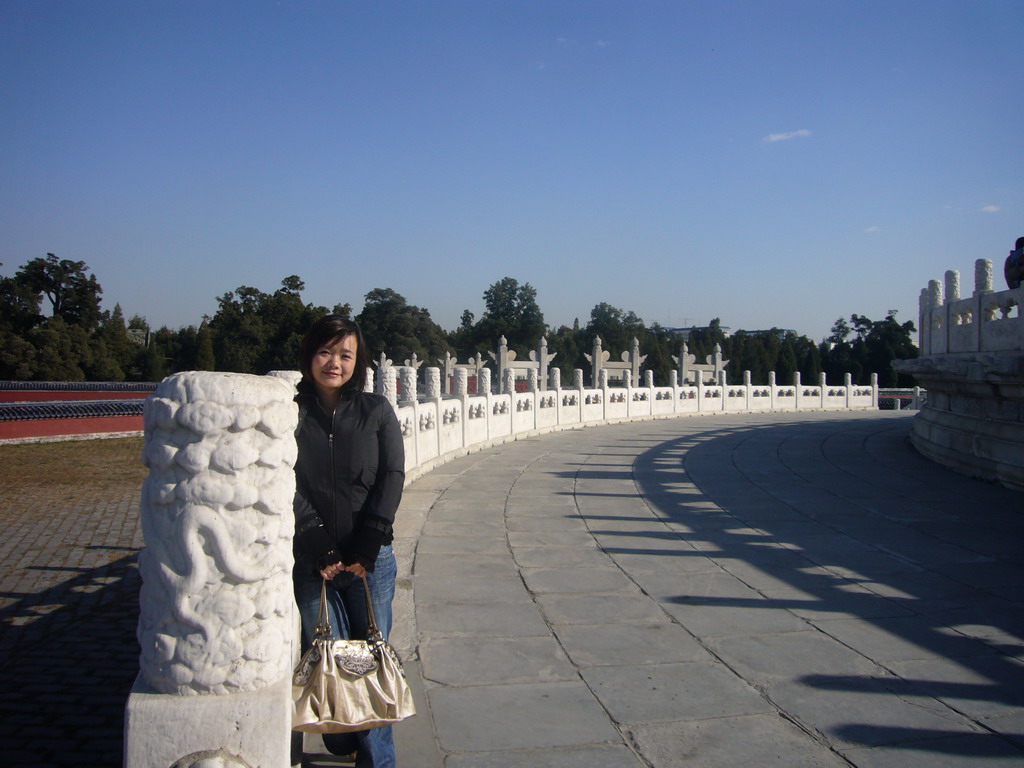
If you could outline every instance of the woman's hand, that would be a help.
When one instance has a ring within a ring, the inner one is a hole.
[[[343,567],[343,570],[353,573],[357,577],[362,578],[367,572],[364,566],[358,562],[353,563],[353,564]]]
[[[345,565],[341,561],[327,566],[320,571],[323,578],[329,581],[341,573],[346,572],[352,573],[357,577],[363,577],[367,572],[364,566],[357,562],[350,565]]]
[[[342,562],[337,562],[324,567],[320,572],[323,578],[329,581],[347,569]]]

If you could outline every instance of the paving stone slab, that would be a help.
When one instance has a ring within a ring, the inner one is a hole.
[[[992,654],[994,650],[981,641],[961,635],[937,631],[944,628],[921,616],[891,618],[830,620],[812,620],[813,624],[828,635],[878,662],[903,661],[941,657],[951,658]]]
[[[580,673],[617,723],[632,724],[681,720],[697,720],[774,711],[773,707],[755,690],[719,662],[696,661],[681,663],[599,667],[586,668]]]
[[[646,764],[627,747],[622,745],[595,745],[593,746],[556,747],[540,750],[523,750],[461,754],[451,755],[446,764],[446,768],[522,768],[527,765],[531,768],[643,768]]]
[[[918,734],[926,738],[896,746],[892,746],[847,750],[841,753],[857,768],[936,768],[969,768],[973,766],[988,768],[1019,768],[1024,762],[1024,751],[995,734],[953,735],[923,733]],[[929,734],[937,737],[929,739]]]
[[[578,566],[583,567],[608,567],[612,562],[611,558],[591,541],[590,546],[538,547],[516,547],[513,552],[516,563],[522,568],[538,568],[555,566],[562,567]]]
[[[521,516],[509,517],[506,521],[507,531],[526,532],[535,532],[539,531],[560,533],[565,532],[586,532],[587,528],[585,521],[575,514],[561,514],[554,516]]]
[[[1011,741],[1019,747],[1024,748],[1024,712],[1019,712],[1011,715],[983,718],[979,722],[983,727],[990,730]]]
[[[423,535],[440,537],[461,538],[467,537],[474,538],[489,534],[503,539],[505,532],[505,523],[503,517],[494,516],[489,518],[478,517],[470,524],[465,522],[433,521],[428,518],[423,527]]]
[[[664,528],[656,531],[638,532],[613,531],[601,528],[595,528],[589,531],[600,547],[610,554],[658,554],[679,551],[686,553],[696,550],[690,540],[677,533]]]
[[[630,732],[641,752],[653,768],[720,768],[747,766],[777,766],[781,768],[829,768],[849,765],[824,745],[816,741],[791,723],[773,713],[631,727]]]
[[[766,599],[756,591],[745,584],[741,580],[719,568],[714,571],[688,573],[681,578],[674,574],[646,574],[643,579],[644,588],[655,600],[678,603],[691,602],[697,604],[706,604],[720,601],[724,603],[740,601],[767,603]]]
[[[635,577],[638,573],[671,574],[680,576],[687,573],[714,572],[720,570],[718,565],[703,554],[696,551],[687,549],[637,553],[615,552],[609,555],[623,570]]]
[[[538,530],[520,531],[508,531],[507,535],[510,546],[515,550],[522,548],[539,547],[595,546],[595,540],[588,530],[561,531]]]
[[[550,624],[591,624],[597,621],[608,623],[646,623],[669,622],[668,616],[652,601],[638,592],[636,596],[617,594],[595,594],[577,595],[555,594],[537,595],[536,600]]]
[[[756,684],[763,685],[783,680],[798,680],[809,675],[832,675],[874,677],[884,675],[885,671],[869,659],[820,632],[809,630],[789,633],[707,638],[706,642],[714,652],[740,674],[743,678]]]
[[[447,536],[425,535],[420,537],[416,545],[416,552],[418,556],[429,555],[506,555],[509,549],[504,537],[496,534],[457,537]]]
[[[482,638],[444,638],[427,640],[420,645],[420,656],[424,677],[436,683],[453,686],[486,685],[501,683],[539,683],[576,679],[576,672],[558,643],[552,636],[540,637]]]
[[[915,694],[935,697],[968,716],[979,719],[997,716],[1017,715],[1024,712],[1024,663],[1020,660],[998,654],[954,659],[938,658],[934,659],[890,662],[885,665],[910,684]]]
[[[521,572],[528,590],[535,594],[554,593],[562,593],[619,592],[640,595],[639,591],[635,584],[627,578],[619,568],[613,566],[600,568],[587,567],[523,568]]]
[[[851,748],[889,744],[918,739],[921,731],[969,734],[979,730],[974,724],[939,701],[926,697],[906,695],[909,689],[898,680],[820,675],[812,679],[797,682],[789,681],[771,684],[765,690],[769,699],[791,718],[808,728],[821,733],[828,742],[840,748]]]
[[[456,602],[452,601],[438,602],[416,601],[416,625],[421,637],[427,639],[441,637],[515,637],[548,636],[551,630],[543,620],[535,604],[524,591],[519,601]]]
[[[532,684],[434,688],[427,691],[439,741],[444,750],[450,753],[504,751],[527,747],[541,749],[557,747],[603,745],[622,743],[621,737],[587,687],[579,681]]]
[[[711,657],[703,647],[687,632],[680,626],[668,623],[650,625],[638,624],[559,625],[553,627],[555,634],[574,664],[580,667],[631,664],[651,664],[688,661],[709,661]]]
[[[662,602],[662,608],[691,633],[700,638],[757,635],[768,633],[784,633],[804,631],[808,628],[807,622],[787,610],[778,610],[779,606],[772,601],[764,600],[755,601],[756,607],[721,604],[701,604],[689,600],[681,602]]]

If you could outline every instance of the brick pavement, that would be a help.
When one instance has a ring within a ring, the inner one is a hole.
[[[84,479],[79,472],[71,482],[62,482],[57,472],[51,482],[39,483],[39,474],[45,474],[45,446],[0,446],[0,463],[6,470],[0,495],[0,564],[0,743],[5,764],[26,768],[34,766],[119,766],[122,762],[123,708],[137,670],[138,646],[135,639],[139,583],[135,559],[143,541],[139,521],[139,488],[145,472],[138,459],[140,438],[103,442],[104,462],[89,466],[90,442],[75,444],[71,460],[89,465]],[[12,477],[11,466],[27,459],[28,463],[21,476]]]

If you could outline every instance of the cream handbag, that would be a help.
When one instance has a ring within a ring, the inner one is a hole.
[[[327,610],[326,581],[322,582],[320,609],[311,647],[303,655],[293,673],[293,729],[306,732],[337,733],[357,731],[392,724],[415,714],[413,699],[399,658],[377,628],[368,586],[363,576],[369,622],[368,640],[333,640]]]

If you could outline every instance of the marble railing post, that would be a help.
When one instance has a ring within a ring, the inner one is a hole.
[[[477,394],[482,395],[490,395],[492,390],[491,377],[491,369],[486,367],[479,369],[478,384],[478,390]]]
[[[942,283],[937,280],[930,280],[928,286],[929,321],[930,353],[946,352],[948,348],[948,335],[944,297]]]
[[[125,709],[125,764],[130,768],[205,765],[214,758],[222,765],[291,765],[291,671],[297,651],[296,618],[292,585],[292,551],[296,409],[293,386],[282,377],[189,371],[166,378],[144,404],[145,445],[142,457],[150,472],[142,488],[141,517],[145,543],[138,562],[142,580],[139,627],[140,673]]]
[[[515,383],[516,379],[514,370],[510,368],[507,368],[502,371],[502,379],[501,394],[514,394],[516,390]]]
[[[552,367],[549,374],[550,378],[550,389],[555,390],[559,390],[561,387],[561,370],[556,367]]]
[[[431,399],[435,400],[441,398],[442,394],[441,386],[440,369],[436,367],[426,367],[425,390],[424,394],[426,399]]]
[[[406,405],[416,403],[418,394],[417,391],[417,369],[412,366],[401,366],[399,369],[399,378],[401,385],[401,389],[399,405]]]
[[[993,262],[989,259],[977,259],[975,263],[975,286],[974,295],[979,295],[988,294],[993,292]]]
[[[454,393],[460,396],[464,396],[468,394],[468,370],[464,368],[457,368],[454,372]]]
[[[537,392],[539,388],[538,385],[538,370],[534,368],[527,369],[527,390],[530,392]]]
[[[387,366],[379,370],[379,380],[378,384],[380,388],[379,393],[385,397],[390,402],[393,407],[397,408],[398,404],[397,383],[397,370],[392,366]]]
[[[947,270],[945,274],[945,292],[947,302],[954,302],[960,300],[960,274],[958,270]]]

